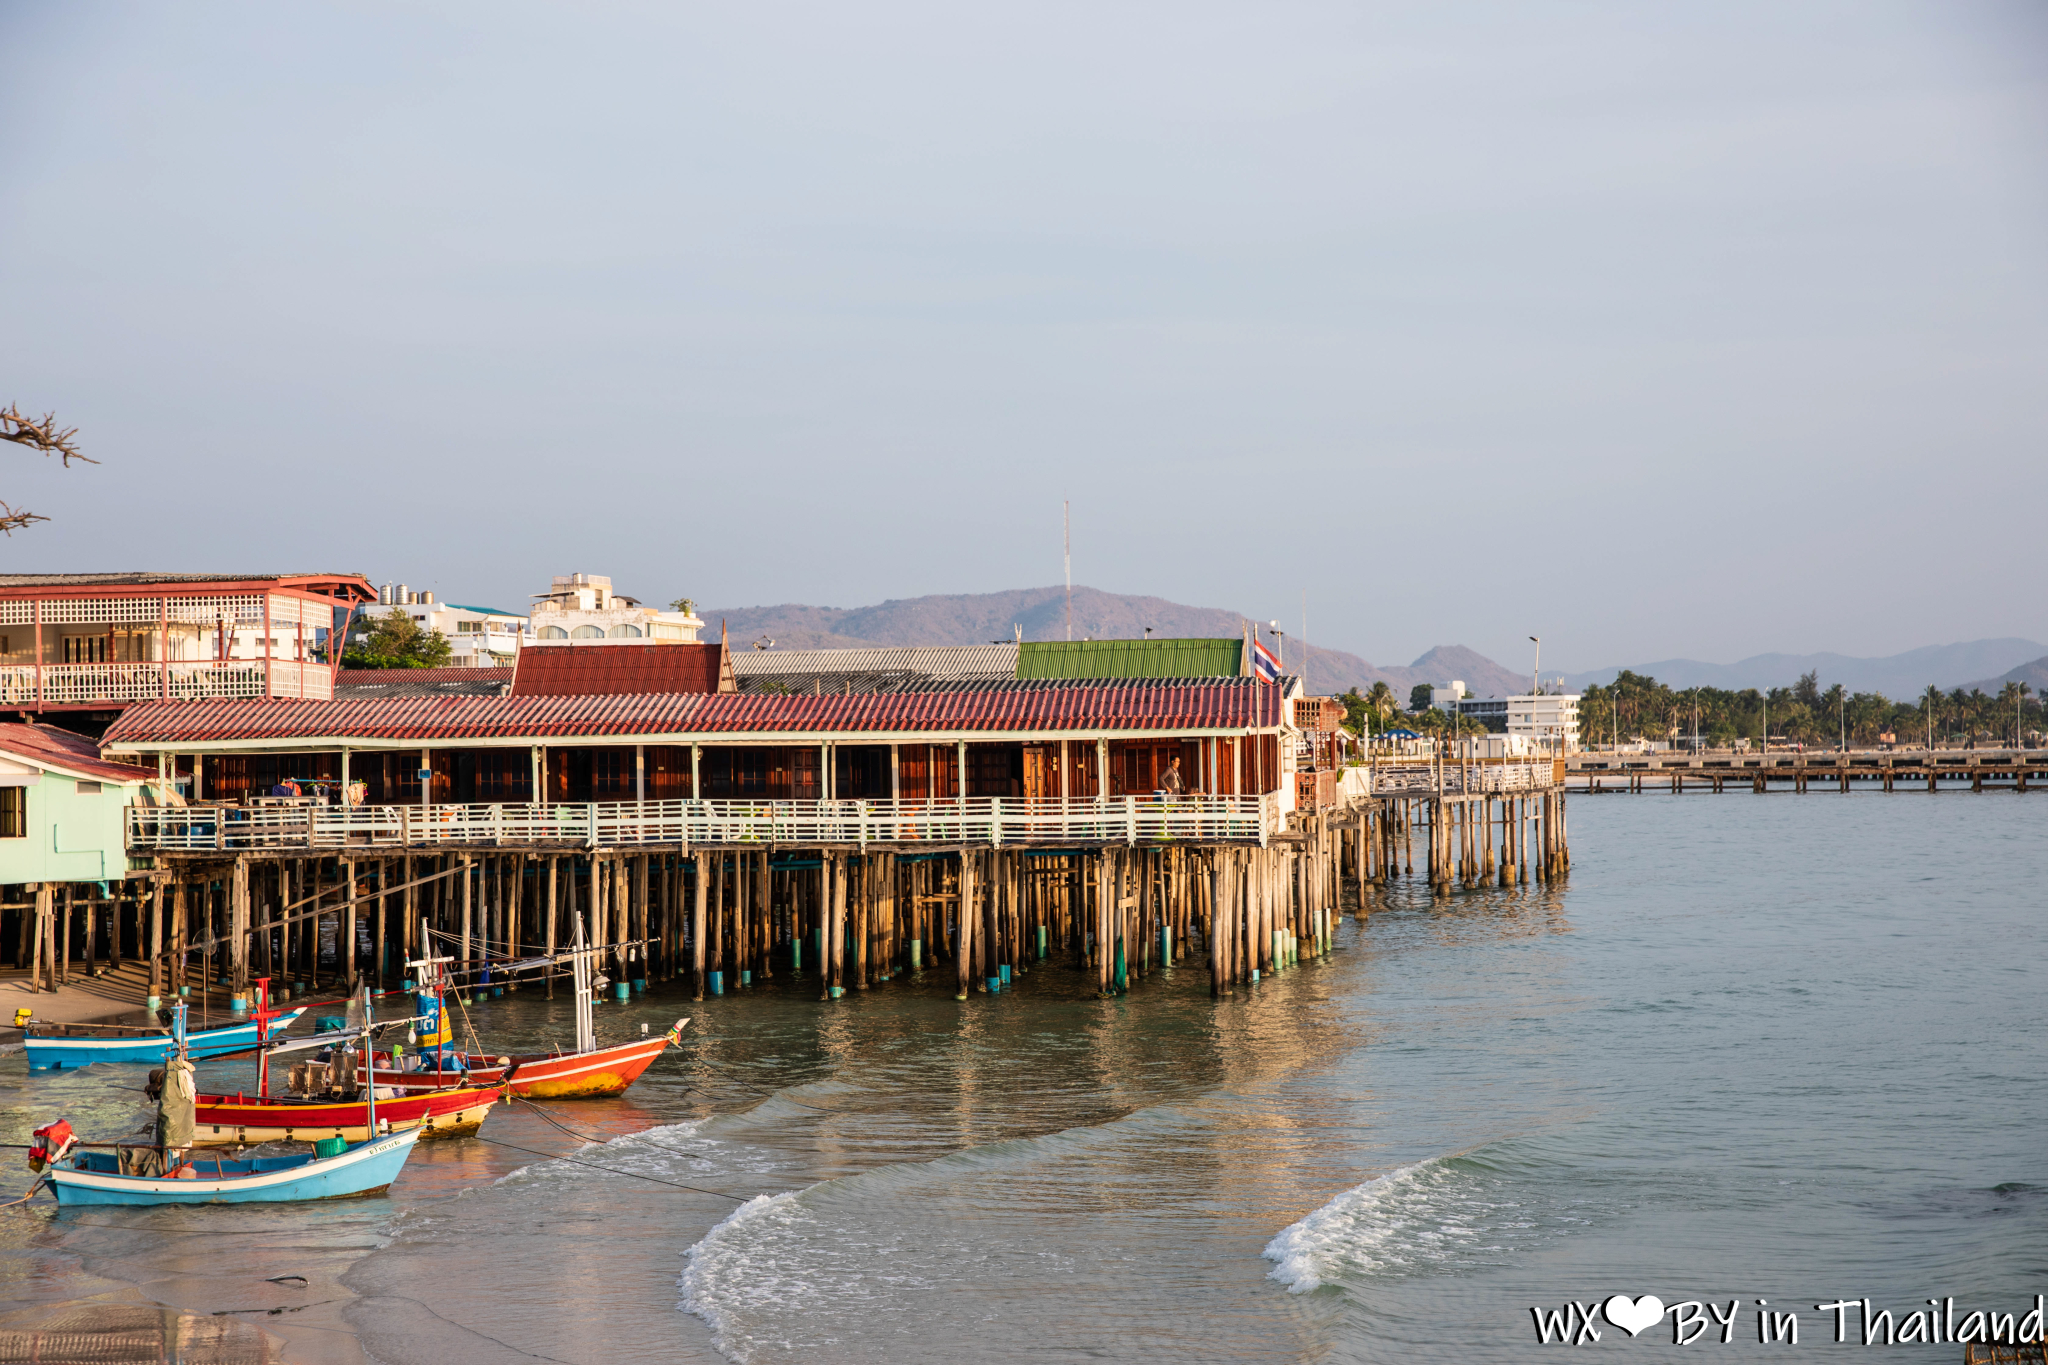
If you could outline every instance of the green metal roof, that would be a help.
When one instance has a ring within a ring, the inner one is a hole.
[[[1118,679],[1219,677],[1240,675],[1243,643],[1236,638],[1138,639],[1070,642],[1025,642],[1018,647],[1017,679]]]

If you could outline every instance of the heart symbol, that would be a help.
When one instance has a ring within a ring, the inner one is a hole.
[[[1632,1300],[1628,1296],[1618,1294],[1609,1298],[1603,1306],[1603,1314],[1610,1323],[1629,1333],[1631,1337],[1659,1322],[1665,1314],[1665,1305],[1655,1295],[1646,1295]]]

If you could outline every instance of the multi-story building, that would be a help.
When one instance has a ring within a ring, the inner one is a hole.
[[[357,574],[207,575],[134,573],[0,575],[0,712],[76,712],[75,722],[91,727],[136,701],[180,698],[273,697],[328,699],[333,693],[328,643],[352,611],[377,597],[369,583]]]
[[[1558,693],[1512,696],[1506,698],[1507,733],[1511,736],[1522,735],[1541,748],[1558,752],[1572,752],[1579,747],[1579,694]]]
[[[371,615],[398,610],[405,612],[425,631],[439,631],[451,644],[450,667],[505,668],[514,664],[522,641],[533,637],[529,618],[495,608],[438,602],[431,591],[413,592],[404,585],[387,584],[380,591],[380,604],[360,617],[351,643],[362,643]]]
[[[647,640],[670,642],[695,642],[705,623],[691,610],[663,610],[642,605],[638,599],[613,592],[610,577],[579,573],[554,577],[549,593],[537,595],[531,618],[535,639],[592,643],[600,641]]]

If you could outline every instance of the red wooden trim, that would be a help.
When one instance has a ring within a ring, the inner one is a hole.
[[[170,583],[106,584],[73,586],[0,586],[0,600],[96,598],[120,598],[158,596],[186,597],[279,592],[318,598],[331,603],[341,592],[319,592],[319,586],[348,590],[351,601],[374,601],[377,594],[364,578],[295,578],[291,579],[222,580]]]
[[[338,686],[338,673],[341,669],[341,661],[357,604],[352,602],[348,605],[341,630],[337,633],[332,626],[330,609],[330,699],[334,696]]]

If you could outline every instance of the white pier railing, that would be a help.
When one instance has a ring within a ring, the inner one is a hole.
[[[1240,796],[1129,796],[1070,801],[1015,798],[800,801],[700,800],[632,802],[333,807],[303,806],[128,808],[126,838],[131,853],[460,846],[808,845],[927,844],[1011,846],[1082,844],[1263,843],[1285,823],[1275,794]]]
[[[1535,760],[1489,760],[1469,763],[1416,761],[1394,764],[1378,764],[1369,770],[1369,794],[1373,796],[1455,796],[1508,794],[1549,789],[1562,784],[1561,766],[1549,757]]]

